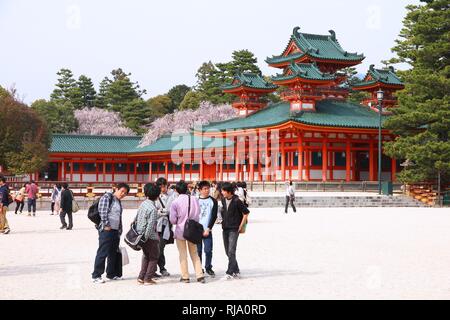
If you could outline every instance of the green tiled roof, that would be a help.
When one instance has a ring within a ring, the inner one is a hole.
[[[127,154],[177,150],[186,149],[215,148],[232,145],[234,143],[228,139],[216,138],[212,139],[207,137],[202,138],[188,134],[184,135],[164,136],[155,141],[153,144],[143,147],[139,147],[142,137],[134,136],[101,136],[56,134],[52,136],[52,143],[49,151],[53,153],[98,153]]]
[[[235,76],[232,84],[222,86],[221,89],[224,90],[236,89],[242,86],[245,87],[257,89],[275,89],[279,87],[264,80],[264,79],[261,75],[252,73],[242,73]]]
[[[226,121],[214,123],[203,127],[204,131],[215,130],[224,131],[228,129],[241,129],[262,128],[280,124],[290,121],[294,121],[310,125],[355,128],[378,128],[378,114],[367,107],[348,102],[342,102],[330,100],[323,100],[316,103],[316,112],[305,112],[295,115],[290,115],[290,104],[286,102],[282,102],[271,105],[244,118],[237,118]],[[383,116],[383,121],[387,118]]]
[[[400,79],[395,73],[393,67],[386,69],[375,69],[373,64],[371,65],[365,77],[363,82],[353,85],[353,87],[358,87],[370,85],[375,84],[379,82],[385,84],[394,85],[398,85],[403,86],[403,82]],[[366,80],[371,76],[372,80]]]
[[[365,58],[363,54],[351,53],[344,50],[343,49],[336,38],[336,33],[332,30],[330,30],[330,35],[320,35],[304,33],[299,33],[299,27],[295,27],[293,31],[290,41],[287,46],[282,55],[270,57],[266,58],[267,63],[272,64],[285,62],[293,59],[297,59],[306,54],[314,58],[330,60],[355,61],[361,61]],[[285,57],[284,55],[291,41],[293,41],[303,53],[295,53]]]
[[[280,81],[293,79],[298,77],[299,78],[313,80],[335,80],[336,76],[328,73],[322,73],[318,68],[316,64],[312,63],[291,63],[285,71],[289,70],[293,73],[288,75],[282,74],[278,74],[271,79],[274,81]]]

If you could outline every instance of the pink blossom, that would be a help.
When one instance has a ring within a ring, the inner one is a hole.
[[[80,110],[75,110],[74,114],[79,124],[78,130],[75,132],[76,134],[93,135],[104,135],[127,136],[133,136],[136,134],[129,128],[125,127],[119,114],[115,112],[93,107],[95,108],[84,108]]]

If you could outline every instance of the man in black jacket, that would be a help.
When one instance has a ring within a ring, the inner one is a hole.
[[[62,183],[63,190],[61,194],[60,211],[60,218],[62,225],[59,229],[64,229],[71,230],[73,227],[72,206],[73,194],[71,190],[69,188],[67,183]],[[69,221],[69,225],[68,226],[65,219],[66,213]]]
[[[238,196],[234,195],[235,189],[231,183],[225,182],[222,186],[222,195],[225,197],[222,200],[222,219],[223,237],[226,254],[227,254],[229,261],[225,279],[228,280],[240,278],[240,272],[236,257],[237,243],[240,232],[244,232],[247,221],[247,217],[249,213],[248,209],[239,198]]]

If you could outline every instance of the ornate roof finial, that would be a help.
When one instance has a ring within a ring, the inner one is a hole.
[[[329,30],[330,36],[331,34],[331,39],[335,41],[336,39],[336,34],[334,30]]]
[[[299,34],[299,30],[300,28],[301,27],[297,26],[293,29],[293,34],[296,36],[300,35]]]
[[[394,73],[395,73],[395,70],[393,66],[390,66],[388,67],[391,72]]]
[[[374,71],[375,69],[375,65],[373,64],[371,64],[369,68],[370,71]]]

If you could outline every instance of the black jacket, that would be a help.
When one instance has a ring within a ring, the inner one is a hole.
[[[222,226],[223,230],[238,230],[242,221],[244,215],[249,214],[250,212],[237,195],[233,195],[230,205],[227,210],[226,201],[225,197],[222,200]]]
[[[60,206],[63,212],[70,213],[72,213],[72,202],[73,198],[72,191],[69,189],[64,189],[61,194],[61,201]]]

